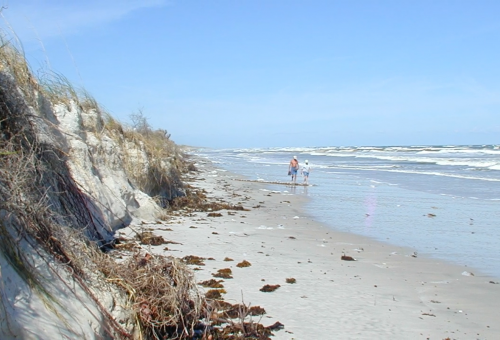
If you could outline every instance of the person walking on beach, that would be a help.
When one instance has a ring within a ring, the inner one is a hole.
[[[293,159],[290,161],[289,166],[289,173],[292,177],[292,181],[295,185],[296,181],[297,173],[299,169],[299,163],[297,159],[297,156],[293,156]]]
[[[301,173],[303,175],[304,179],[304,184],[308,185],[308,180],[309,174],[311,170],[311,168],[308,162],[308,160],[305,160],[305,165],[302,166]]]

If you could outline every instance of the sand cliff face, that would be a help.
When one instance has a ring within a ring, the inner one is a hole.
[[[148,150],[144,142],[126,133],[121,125],[110,128],[106,122],[107,117],[95,106],[86,106],[72,97],[65,101],[53,101],[47,97],[36,82],[19,85],[17,77],[4,65],[0,69],[1,170],[0,243],[0,338],[46,339],[69,338],[104,338],[125,330],[132,335],[134,323],[129,312],[121,308],[126,302],[116,289],[99,280],[99,275],[89,274],[76,281],[71,269],[57,261],[47,248],[57,248],[57,253],[66,254],[63,245],[72,234],[63,230],[79,230],[88,239],[102,246],[112,240],[116,230],[129,224],[135,219],[153,220],[161,211],[160,205],[183,193],[182,184],[177,176],[179,154],[175,153],[172,157],[159,160]],[[50,234],[35,225],[42,220],[41,225],[54,223],[60,227],[59,232]],[[119,327],[110,326],[109,319],[119,320]],[[86,283],[91,276],[98,285]],[[30,213],[31,208],[39,212]]]
[[[139,164],[138,168],[147,173],[148,163],[147,155],[140,145],[127,141],[122,137],[122,144],[111,136],[101,132],[104,128],[101,115],[93,109],[85,113],[73,101],[69,107],[63,104],[54,105],[54,113],[59,123],[59,128],[64,133],[68,147],[68,159],[67,163],[74,181],[90,197],[95,205],[95,218],[102,221],[103,228],[99,230],[99,234],[106,238],[113,234],[115,229],[129,224],[134,217],[152,219],[160,212],[159,207],[150,196],[133,186],[125,171],[124,158],[131,153],[136,157],[129,157],[129,161]]]

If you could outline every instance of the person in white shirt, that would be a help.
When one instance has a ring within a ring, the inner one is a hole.
[[[304,177],[304,184],[308,184],[308,180],[309,174],[311,170],[311,168],[308,162],[308,160],[305,160],[304,164],[301,169],[301,173]]]

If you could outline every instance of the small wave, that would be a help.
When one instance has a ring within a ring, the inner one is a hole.
[[[392,169],[394,168],[387,169],[381,168],[377,168],[376,171],[387,172],[412,174],[423,175],[440,176],[447,177],[464,179],[473,180],[478,180],[494,182],[500,182],[500,178],[495,178],[479,177],[462,175],[449,173],[445,173],[432,171],[423,171],[407,169]],[[338,166],[334,168],[349,170],[372,171],[375,170],[371,167],[355,166]],[[337,173],[335,172],[328,172],[331,173]]]

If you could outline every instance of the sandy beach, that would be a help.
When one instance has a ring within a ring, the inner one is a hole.
[[[211,279],[219,269],[231,268],[233,279],[223,279],[225,301],[263,307],[267,314],[252,319],[267,326],[279,321],[285,328],[274,332],[274,339],[494,339],[500,338],[496,303],[500,300],[499,279],[474,274],[474,270],[423,257],[412,249],[393,246],[352,234],[337,232],[307,216],[302,208],[306,197],[290,194],[290,187],[284,186],[282,191],[271,191],[265,184],[241,181],[242,177],[216,168],[208,162],[201,161],[196,165],[200,171],[187,181],[191,186],[205,190],[211,200],[244,206],[245,211],[220,210],[221,216],[210,217],[206,212],[176,215],[167,221],[142,221],[118,232],[120,236],[133,238],[134,232],[142,228],[154,229],[154,233],[173,243],[157,246],[141,246],[150,253],[180,257],[193,255],[205,258],[204,265],[192,265],[198,282]],[[280,285],[274,292],[260,292],[264,285]],[[252,265],[240,268],[236,265],[245,260]],[[355,261],[341,260],[342,255],[352,257]],[[295,279],[295,283],[287,283],[287,279]]]

